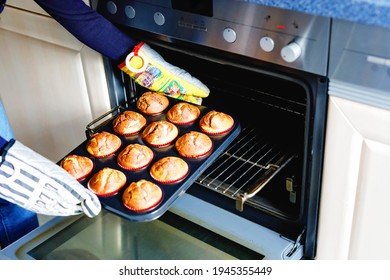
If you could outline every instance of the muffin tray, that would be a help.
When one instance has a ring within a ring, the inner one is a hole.
[[[202,132],[199,126],[199,121],[203,115],[213,109],[202,106],[198,106],[201,112],[200,116],[194,123],[185,125],[176,125],[179,131],[179,135],[169,146],[161,147],[153,147],[144,142],[140,133],[132,136],[123,136],[115,132],[112,125],[113,120],[121,113],[126,110],[139,112],[135,105],[131,105],[126,108],[118,107],[113,110],[110,117],[91,131],[90,123],[87,128],[87,139],[67,155],[74,154],[90,158],[94,162],[94,167],[91,173],[85,178],[79,181],[83,186],[87,188],[89,179],[98,171],[106,167],[108,167],[122,171],[127,176],[127,181],[125,185],[117,194],[106,197],[99,197],[102,207],[122,217],[135,222],[145,222],[154,220],[158,218],[166,212],[177,198],[183,194],[195,181],[200,174],[205,171],[218,156],[220,156],[230,143],[237,137],[241,130],[239,120],[229,112],[225,112],[234,118],[234,126],[230,131],[224,134],[214,136],[209,135],[213,143],[212,151],[204,157],[192,159],[185,158],[179,155],[174,146],[175,141],[183,134],[190,131],[197,131]],[[162,189],[163,195],[161,202],[153,208],[143,212],[138,212],[132,211],[125,207],[122,202],[122,195],[125,189],[132,182],[140,180],[141,179],[148,180],[156,184]],[[158,160],[167,156],[175,156],[184,159],[187,163],[189,167],[189,173],[185,178],[178,182],[170,184],[162,184],[154,180],[150,174],[150,167]],[[125,170],[117,164],[117,156],[128,144],[137,143],[145,145],[152,149],[154,156],[153,161],[146,167],[140,170],[134,171]],[[118,136],[122,142],[121,148],[112,156],[105,158],[95,158],[88,153],[86,148],[89,137],[94,133],[103,131],[109,132]],[[174,104],[181,102],[175,99],[169,98],[170,103],[168,107],[163,113],[154,116],[150,116],[143,114],[147,121],[147,125],[154,121],[163,120],[167,120],[166,113]],[[96,119],[94,122],[100,121],[103,117]]]

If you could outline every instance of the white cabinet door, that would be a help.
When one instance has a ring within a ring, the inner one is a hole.
[[[48,15],[43,9],[32,0],[7,0],[7,5],[10,6],[26,10],[41,14]],[[89,1],[87,0],[82,0],[88,5],[89,5]]]
[[[8,6],[0,16],[0,97],[6,110],[16,137],[19,141],[52,160],[57,161],[85,140],[85,128],[88,123],[110,109],[110,105],[102,58],[100,54],[85,46],[49,16],[29,12],[25,10]],[[22,1],[31,4],[35,1]]]
[[[390,259],[390,138],[390,111],[385,110],[361,104],[332,96],[329,101],[323,178],[321,196],[317,257],[319,259]]]

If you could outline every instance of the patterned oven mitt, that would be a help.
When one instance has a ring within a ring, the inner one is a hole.
[[[145,43],[139,43],[126,58],[124,62],[119,65],[119,68],[126,73],[140,85],[156,92],[162,92],[171,97],[183,100],[200,105],[203,98],[208,96],[210,91],[202,82],[192,76],[187,72],[179,68],[168,63],[155,51],[151,47]]]
[[[101,205],[97,197],[87,189],[77,182],[70,174],[54,163],[25,146],[21,143],[12,139],[7,143],[4,139],[0,137],[0,148],[3,147],[0,162],[0,197],[8,201],[39,214],[58,216],[69,216],[84,213],[89,217],[93,217],[99,214],[101,210]]]

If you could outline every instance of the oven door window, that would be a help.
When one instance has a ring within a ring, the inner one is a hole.
[[[156,221],[145,223],[133,223],[104,210],[102,214],[93,219],[82,217],[41,243],[26,252],[28,256],[34,259],[130,259],[171,259],[201,259],[205,260],[218,259],[264,259],[262,255],[210,231],[198,225],[169,212]],[[34,242],[34,238],[29,242]]]

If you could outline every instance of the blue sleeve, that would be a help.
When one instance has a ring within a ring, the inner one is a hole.
[[[73,35],[82,42],[91,48],[119,63],[123,61],[126,55],[132,50],[136,43],[134,40],[120,30],[108,20],[88,6],[81,0],[33,0]]]

